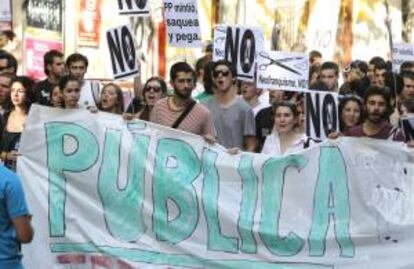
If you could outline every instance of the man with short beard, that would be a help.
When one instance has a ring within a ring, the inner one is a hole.
[[[361,137],[367,137],[379,139],[402,141],[404,140],[402,133],[398,129],[393,127],[389,122],[389,116],[392,111],[392,107],[390,103],[390,92],[388,88],[376,86],[370,86],[367,90],[364,97],[365,119],[363,123],[348,130],[345,134],[346,136]]]
[[[208,142],[213,142],[215,139],[215,130],[212,116],[208,109],[202,105],[195,102],[191,96],[196,84],[196,73],[188,63],[184,62],[177,62],[170,68],[170,84],[174,87],[174,92],[173,96],[169,96],[161,99],[156,103],[151,113],[150,121],[159,124],[178,129],[195,134],[204,136]]]

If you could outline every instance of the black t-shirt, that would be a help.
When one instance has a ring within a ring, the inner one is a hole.
[[[262,148],[265,141],[267,135],[269,135],[272,131],[273,126],[272,117],[272,107],[268,107],[259,111],[255,118],[256,124],[256,136],[258,143],[257,153],[258,152],[260,152]]]
[[[42,105],[50,105],[50,92],[52,91],[54,84],[51,84],[48,80],[48,78],[37,83],[36,84],[34,88],[35,94],[36,102]]]

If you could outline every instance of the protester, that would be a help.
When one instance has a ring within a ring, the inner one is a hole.
[[[17,70],[17,61],[15,57],[11,54],[4,50],[0,50],[0,74],[5,73],[9,73],[16,74]]]
[[[257,88],[254,81],[241,81],[241,85],[240,87],[241,89],[241,93],[245,101],[249,104],[253,111],[255,117],[259,111],[264,108],[269,106],[268,97],[265,99],[267,99],[264,103],[263,98],[260,98],[263,92],[265,92],[265,90]],[[266,94],[263,94],[268,96],[268,92],[266,90]]]
[[[309,72],[309,80],[308,84],[311,85],[317,82],[320,78],[320,65],[314,65],[310,67]]]
[[[414,72],[414,61],[406,61],[402,63],[400,67],[400,74],[403,74],[405,72]]]
[[[198,95],[194,97],[194,99],[200,102],[204,102],[213,96],[214,92],[213,91],[213,84],[212,75],[211,75],[214,64],[214,63],[215,62],[211,61],[205,65],[204,70],[203,79],[203,83],[204,91]]]
[[[100,87],[99,83],[84,79],[89,63],[87,57],[81,54],[77,53],[73,53],[67,58],[66,62],[66,66],[70,74],[78,79],[81,85],[80,97],[79,102],[79,106],[87,108],[90,107],[97,107],[97,105],[100,101]]]
[[[322,54],[318,51],[314,50],[309,53],[309,63],[311,68],[315,66],[320,66],[322,62]]]
[[[367,137],[379,139],[385,139],[390,140],[403,141],[403,137],[401,133],[389,123],[389,118],[392,108],[390,101],[390,93],[388,88],[372,86],[366,91],[364,98],[364,106],[365,118],[362,124],[353,127],[346,131],[344,135],[358,137]]]
[[[377,56],[372,58],[371,58],[369,62],[368,63],[368,70],[367,75],[371,82],[371,84],[374,79],[374,71],[376,67],[377,66],[381,66],[385,65],[385,60],[382,58]]]
[[[275,103],[283,101],[285,91],[281,90],[269,90],[269,102],[271,106],[264,108],[258,112],[255,118],[256,131],[257,147],[256,152],[260,152],[263,146],[265,140],[267,136],[272,132],[273,126],[273,106]]]
[[[50,101],[50,93],[54,85],[58,84],[59,80],[64,74],[65,70],[64,59],[64,55],[60,52],[56,50],[51,50],[44,54],[44,73],[46,74],[47,78],[41,81],[36,84],[34,89],[36,96],[36,100],[39,104],[44,105],[49,105]]]
[[[337,64],[333,62],[325,62],[321,65],[320,74],[320,80],[327,86],[329,91],[332,92],[338,92],[338,84],[339,68]]]
[[[192,96],[194,99],[205,91],[204,86],[204,80],[203,82],[204,76],[205,66],[209,63],[210,59],[211,58],[207,56],[203,56],[196,61],[195,68],[197,78],[196,85],[196,86],[192,93]]]
[[[11,85],[15,77],[15,75],[11,73],[0,73],[0,115],[4,115],[7,110],[9,110],[9,106],[8,108],[9,103],[7,101],[10,95]]]
[[[245,102],[243,98],[237,95],[237,90],[235,86],[236,80],[236,73],[231,63],[224,60],[220,60],[214,63],[212,75],[214,83],[214,96],[205,102],[205,104],[213,115],[214,125],[216,129],[218,142],[233,152],[239,149],[254,152],[256,147],[255,130],[255,124],[253,111],[249,105]]]
[[[113,83],[108,83],[102,88],[101,93],[100,103],[98,105],[99,110],[100,110],[111,113],[117,114],[121,114],[124,112],[123,93],[121,88],[117,85]]]
[[[21,76],[14,79],[11,85],[11,91],[8,100],[11,110],[4,115],[5,126],[1,137],[0,150],[3,162],[9,169],[15,170],[15,166],[18,154],[19,144],[21,134],[23,131],[30,107],[34,100],[34,94],[33,90],[34,82],[28,77]]]
[[[371,79],[371,84],[375,86],[384,87],[385,85],[385,81],[386,73],[388,72],[386,63],[379,63],[374,66],[374,75],[372,81]]]
[[[31,223],[31,219],[26,202],[24,191],[18,176],[2,165],[0,165],[0,232],[1,236],[0,245],[0,268],[9,269],[23,269],[21,261],[22,257],[21,248],[21,243],[29,243],[33,240],[34,232]]]
[[[362,123],[363,119],[363,106],[362,99],[355,95],[348,95],[350,96],[345,96],[340,100],[339,107],[338,112],[339,110],[340,126],[340,131],[345,132],[351,128]]]
[[[62,107],[62,101],[63,103],[62,97],[62,93],[59,87],[59,85],[54,85],[53,87],[52,85],[52,90],[51,90],[49,98],[50,102],[49,101],[50,106],[55,107]]]
[[[144,104],[138,112],[133,114],[136,118],[143,120],[149,121],[150,119],[151,112],[153,108],[157,101],[166,96],[167,92],[167,87],[165,81],[159,77],[151,77],[145,82],[143,89],[143,98]],[[127,117],[129,115],[123,115]]]
[[[403,85],[402,90],[399,94],[399,101],[402,101],[410,99],[414,99],[414,72],[412,72],[406,71],[401,74],[402,78]]]
[[[279,156],[284,155],[288,153],[295,153],[303,149],[306,141],[306,136],[302,133],[296,132],[295,127],[297,127],[298,119],[298,112],[294,103],[287,101],[284,101],[273,104],[273,128],[272,133],[267,136],[264,144],[261,153],[270,154],[275,156]]]
[[[195,134],[204,136],[209,143],[215,141],[215,131],[211,113],[202,105],[195,102],[191,97],[192,91],[195,88],[196,76],[195,72],[190,65],[185,62],[177,62],[170,68],[170,83],[174,90],[173,96],[164,97],[157,102],[151,112],[150,121],[156,123],[178,129]]]
[[[62,107],[66,109],[75,109],[79,108],[79,104],[81,87],[80,83],[77,77],[76,77],[72,75],[65,75],[60,79],[59,84],[59,88],[62,94]]]

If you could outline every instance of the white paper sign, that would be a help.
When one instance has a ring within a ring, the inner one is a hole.
[[[331,131],[339,132],[338,104],[338,94],[332,92],[312,91],[305,93],[305,127],[306,135],[318,141],[324,141],[328,136]]]
[[[201,47],[201,35],[199,22],[200,22],[199,18],[197,0],[174,1],[172,0],[164,0],[164,9],[166,20],[167,29],[168,41],[171,46],[178,47]]]
[[[257,67],[257,88],[276,89],[298,91],[308,91],[309,64],[308,55],[301,53],[291,53],[276,51],[262,51],[258,54]]]
[[[264,42],[264,34],[262,29],[257,27],[235,26],[231,26],[217,25],[214,31],[213,60],[216,61],[221,59],[225,59],[232,63],[237,73],[238,79],[242,80],[253,81],[258,52],[262,50]]]
[[[119,79],[128,77],[133,76],[137,74],[139,70],[139,65],[137,61],[136,53],[135,49],[136,45],[135,39],[129,26],[126,25],[115,28],[110,29],[106,32],[106,36],[109,53],[110,64],[110,68],[112,71],[114,79]]]
[[[325,142],[297,154],[280,157],[245,152],[231,156],[222,147],[209,145],[201,137],[142,121],[125,122],[119,115],[100,112],[93,114],[86,110],[64,110],[34,105],[27,121],[21,142],[18,172],[21,176],[35,231],[34,242],[23,247],[23,261],[26,269],[91,269],[218,268],[241,269],[247,268],[290,269],[368,269],[411,268],[414,263],[414,162],[414,153],[407,150],[399,143],[372,139],[346,138]]]
[[[12,21],[11,4],[11,0],[0,0],[0,22],[10,22]]]
[[[126,15],[131,16],[129,15],[145,16],[149,16],[150,14],[150,1],[146,0],[118,0],[118,6],[119,14],[122,15]]]
[[[393,72],[398,73],[400,72],[400,68],[402,63],[406,61],[414,61],[414,45],[409,43],[395,43],[394,45],[393,43],[392,60],[392,64]]]

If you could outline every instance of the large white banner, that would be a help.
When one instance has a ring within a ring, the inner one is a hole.
[[[334,141],[328,141],[301,153],[280,158],[248,153],[229,155],[219,146],[209,146],[200,137],[139,121],[126,123],[119,116],[102,113],[92,114],[85,110],[63,110],[34,106],[30,114],[22,139],[18,170],[22,177],[36,232],[33,243],[24,248],[24,263],[27,268],[272,268],[280,269],[414,268],[414,162],[414,153],[397,143],[377,140],[344,138]]]
[[[409,43],[395,43],[393,44],[392,53],[392,66],[393,72],[398,73],[400,72],[400,68],[402,64],[403,63],[407,61],[414,61],[414,45]]]

